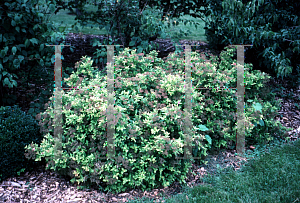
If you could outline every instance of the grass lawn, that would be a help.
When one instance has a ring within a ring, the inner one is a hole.
[[[293,203],[300,202],[300,190],[299,186],[300,180],[300,140],[286,143],[275,142],[269,148],[266,153],[266,146],[263,147],[255,153],[256,157],[238,171],[235,171],[231,168],[225,169],[221,169],[217,175],[208,175],[203,178],[203,184],[192,188],[186,187],[182,194],[178,194],[169,199],[162,199],[166,203],[196,202],[211,203],[233,203],[269,203]],[[129,201],[131,203],[142,203],[153,202],[153,200],[145,199]]]

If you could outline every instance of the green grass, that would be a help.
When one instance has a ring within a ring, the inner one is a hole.
[[[50,17],[50,22],[53,22],[56,28],[62,27],[61,28],[65,28],[67,32],[78,33],[86,34],[103,35],[107,35],[107,32],[104,27],[101,31],[98,27],[84,27],[78,26],[79,30],[77,32],[75,28],[73,29],[70,27],[77,22],[79,21],[75,20],[75,15],[68,15],[69,11],[69,10],[65,9],[67,10],[60,10],[56,15],[48,14],[46,15]],[[206,42],[207,42],[205,35],[205,30],[202,28],[206,25],[205,24],[201,19],[197,19],[188,15],[185,15],[179,19],[183,19],[192,20],[202,24],[199,26],[197,26],[197,30],[194,25],[190,25],[189,23],[185,25],[181,22],[179,26],[174,26],[171,24],[170,28],[166,28],[166,33],[169,33],[171,38],[174,39],[175,33],[179,31],[180,27],[183,30],[188,31],[189,35],[187,36],[180,37],[179,39],[195,40],[200,40]],[[93,5],[86,5],[85,7],[87,11],[96,11],[97,9],[98,8]],[[147,7],[146,12],[150,12],[154,16],[158,14],[158,10],[153,11],[152,9],[148,8]],[[169,23],[165,22],[164,22],[166,26]]]
[[[246,163],[240,170],[235,171],[231,168],[221,169],[217,175],[208,175],[203,178],[203,184],[192,188],[184,187],[184,191],[182,194],[178,194],[168,199],[162,197],[165,203],[195,202],[212,203],[222,202],[223,203],[229,202],[244,203],[257,203],[270,202],[274,203],[285,202],[293,203],[300,202],[300,141],[284,143],[280,142],[273,142],[273,145],[269,146],[266,153],[266,146],[262,147],[255,151],[254,155],[255,158]],[[129,203],[142,203],[153,202],[153,200],[144,198],[142,199],[129,201]]]

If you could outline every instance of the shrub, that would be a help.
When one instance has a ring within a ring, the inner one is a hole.
[[[37,166],[37,162],[32,162],[25,158],[24,154],[25,152],[24,147],[32,142],[40,143],[42,139],[37,121],[32,117],[24,112],[16,105],[12,107],[10,106],[0,107],[0,147],[1,151],[0,156],[0,177],[2,180],[12,175],[16,175],[20,170],[23,171],[26,169],[30,170],[33,166]]]
[[[36,143],[26,146],[28,157],[38,161],[45,157],[49,168],[71,177],[73,182],[84,183],[90,185],[95,183],[100,188],[117,192],[136,187],[143,189],[152,189],[159,186],[168,186],[175,181],[185,184],[185,179],[193,161],[192,159],[175,159],[175,157],[182,157],[185,144],[185,138],[183,133],[185,93],[184,82],[184,66],[183,53],[170,55],[165,61],[156,58],[157,54],[154,50],[144,58],[143,53],[136,55],[134,50],[130,54],[128,48],[115,59],[115,106],[114,115],[116,116],[114,140],[115,154],[117,158],[99,159],[106,154],[106,131],[107,87],[107,77],[94,71],[91,60],[85,58],[76,65],[77,71],[66,80],[68,85],[74,87],[80,75],[85,69],[85,77],[77,88],[86,88],[62,93],[62,108],[63,134],[61,138],[61,150],[55,151],[53,129],[54,110],[52,103],[44,114],[39,114],[40,124],[45,130],[45,139],[39,147]],[[221,93],[216,89],[210,90],[211,98],[202,90],[194,89],[200,87],[233,87],[236,82],[236,68],[229,57],[226,62],[222,60],[217,72],[216,63],[208,63],[204,64],[198,53],[191,52],[192,76],[192,109],[191,118],[192,124],[189,136],[192,148],[193,155],[199,157],[205,156],[212,145],[216,147],[225,146],[230,142],[235,142],[234,117],[236,108],[236,101],[233,90],[226,90]],[[262,88],[263,79],[268,78],[263,74],[249,74],[250,65],[246,64],[245,72],[247,76],[245,80],[246,90]],[[267,115],[251,115],[256,109],[246,103],[247,138],[252,136],[255,126],[250,126],[251,122],[261,118],[266,119]],[[56,153],[60,153],[63,158],[55,158]],[[218,121],[223,121],[223,126],[218,125]],[[233,49],[226,54],[232,56]],[[264,106],[262,99],[263,110],[271,105]],[[252,98],[253,94],[247,97]],[[53,97],[49,100],[53,101]]]

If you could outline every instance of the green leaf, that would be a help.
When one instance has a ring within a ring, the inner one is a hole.
[[[44,14],[42,13],[38,13],[38,16],[42,18],[44,18]],[[47,28],[48,28],[48,27],[47,26]]]
[[[208,131],[209,130],[206,126],[202,125],[199,125],[198,127],[200,131]]]
[[[3,82],[3,85],[8,85],[10,88],[11,84],[11,83],[8,78],[5,78]]]
[[[40,62],[41,66],[44,66],[44,62],[43,59],[40,59]]]
[[[30,38],[30,42],[33,44],[38,44],[38,40],[36,38],[32,38],[31,40]]]
[[[262,126],[264,126],[264,122],[261,118],[259,121],[259,124]]]
[[[66,27],[61,26],[60,28],[59,26],[59,32],[64,32],[66,28]]]
[[[210,145],[212,144],[212,140],[210,136],[209,135],[205,135],[206,140],[207,140]]]
[[[12,50],[13,56],[15,54],[17,50],[15,46],[12,48]]]
[[[4,64],[5,63],[8,61],[9,57],[5,57],[3,60]]]
[[[17,87],[17,82],[14,80],[12,80],[13,85],[12,83],[12,85],[16,87]]]
[[[261,112],[262,112],[262,105],[259,103],[255,103],[252,105],[256,112],[257,110]]]
[[[25,42],[25,46],[27,49],[30,43],[28,39],[26,39]]]
[[[17,30],[15,31],[20,32],[20,28],[18,26],[14,28]]]
[[[14,19],[15,21],[19,21],[20,19],[21,18],[17,15],[15,15]]]
[[[8,49],[7,45],[4,49],[5,54],[7,54]]]
[[[44,48],[44,44],[41,44],[40,47],[39,51],[42,51]]]
[[[55,13],[55,5],[54,4],[50,4],[49,8],[49,12],[53,13],[54,11]]]
[[[21,63],[24,59],[24,56],[20,55],[18,55],[18,59],[20,60]]]
[[[138,48],[137,53],[142,53],[143,52],[143,48]]]
[[[20,62],[19,59],[14,59],[13,62],[14,67],[17,68],[20,66]]]
[[[11,24],[14,28],[16,26],[16,22],[13,20],[12,19]]]
[[[300,51],[300,50],[298,46],[296,46],[295,48],[294,46],[293,52],[297,52],[299,55]],[[0,42],[1,42],[1,41],[0,40]]]
[[[135,44],[134,40],[133,42],[132,40],[129,44],[129,46],[134,46]]]
[[[198,146],[196,146],[197,147],[193,150],[193,154],[196,158],[198,150]]]
[[[1,74],[4,76],[8,74],[8,73],[9,72],[5,71]]]

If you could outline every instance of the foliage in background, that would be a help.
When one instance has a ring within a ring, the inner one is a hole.
[[[15,176],[20,170],[24,172],[24,170],[31,170],[39,164],[41,164],[37,162],[31,161],[25,158],[24,154],[25,152],[24,147],[29,144],[33,142],[41,143],[42,138],[37,121],[30,115],[28,115],[24,112],[16,105],[12,107],[8,106],[4,107],[0,107],[0,179],[1,181],[8,177]]]
[[[106,160],[101,159],[106,153],[107,111],[107,76],[100,74],[92,67],[90,59],[85,59],[77,65],[77,72],[71,75],[66,81],[70,87],[76,86],[81,89],[62,93],[62,102],[63,134],[61,138],[62,150],[56,150],[53,133],[54,129],[53,120],[54,116],[53,101],[53,96],[45,113],[37,115],[45,134],[45,140],[39,147],[36,143],[26,146],[28,157],[38,161],[45,157],[48,163],[48,167],[72,178],[72,182],[76,181],[81,184],[95,184],[101,189],[117,192],[136,187],[143,189],[152,189],[158,186],[168,186],[176,180],[184,183],[189,168],[192,160],[181,160],[177,165],[175,157],[180,157],[183,153],[185,138],[183,131],[184,108],[185,98],[184,78],[185,64],[183,53],[170,55],[165,61],[156,58],[157,53],[152,52],[144,57],[143,53],[137,54],[135,50],[130,52],[128,48],[115,59],[115,106],[114,113],[116,117],[114,143],[116,160],[110,158]],[[206,63],[200,58],[198,53],[191,52],[192,78],[192,112],[191,116],[192,128],[189,137],[193,150],[193,156],[199,157],[206,156],[211,146],[218,148],[232,146],[236,141],[236,119],[235,115],[236,107],[235,91],[226,89],[220,92],[219,87],[232,87],[236,82],[237,69],[233,61],[229,56],[233,56],[233,49],[227,51],[218,68],[216,62]],[[267,143],[272,140],[274,135],[268,132],[287,130],[279,123],[274,121],[276,106],[271,105],[276,101],[258,100],[253,92],[260,91],[267,76],[258,72],[250,73],[251,65],[245,64],[245,90],[252,90],[252,94],[248,95],[246,102],[246,142]],[[215,87],[203,93],[198,87]],[[56,153],[61,154],[62,158],[55,158]],[[77,74],[83,74],[81,80]],[[82,83],[76,85],[78,81]]]
[[[67,3],[61,0],[46,0],[42,1],[32,0],[21,1],[23,0],[11,1],[0,2],[0,16],[3,23],[0,27],[0,41],[2,49],[0,53],[0,65],[1,105],[8,105],[15,104],[18,99],[17,91],[21,91],[19,87],[27,87],[27,90],[32,85],[33,93],[25,96],[27,100],[33,101],[30,105],[30,109],[28,113],[34,116],[38,113],[43,110],[42,104],[46,103],[52,91],[53,77],[52,67],[55,59],[53,55],[54,47],[47,47],[46,44],[55,44],[61,38],[66,39],[50,22],[51,17],[62,9],[67,8],[71,10],[76,6],[78,16],[82,21],[82,25],[87,25],[84,23],[87,19],[81,19],[86,17],[82,7],[87,2],[83,1],[71,2]],[[127,46],[134,48],[138,48],[138,52],[148,50],[150,46],[147,37],[157,34],[164,36],[162,23],[153,18],[151,14],[143,15],[144,10],[138,10],[138,3],[129,1],[121,1],[114,4],[107,3],[103,10],[99,9],[103,4],[98,5],[99,12],[93,16],[97,23],[101,22],[101,26],[112,32],[113,41],[101,43],[103,44],[121,44],[125,47],[116,46],[117,54]],[[104,46],[96,52],[94,59],[106,64],[106,47]],[[114,35],[122,36],[122,40],[118,42],[114,43]],[[45,84],[46,88],[37,89],[41,84]],[[8,94],[9,88],[13,88],[13,94]],[[93,42],[93,46],[102,45],[98,42]]]
[[[173,18],[177,18],[183,15],[192,15],[190,16],[197,18],[201,18],[205,22],[204,15],[207,11],[208,1],[206,0],[180,0],[176,1],[164,0],[159,1],[153,0],[140,0],[140,9],[142,9],[145,5],[149,5],[151,9],[152,8],[160,8],[161,11],[162,9],[162,13],[161,20],[164,21],[167,17],[173,19]],[[203,6],[203,9],[200,8]]]
[[[0,27],[0,81],[1,98],[0,100],[1,106],[15,104],[19,98],[16,97],[16,90],[12,96],[8,94],[7,88],[14,88],[19,86],[28,88],[30,83],[34,80],[34,85],[39,86],[42,84],[46,84],[46,89],[36,89],[35,86],[32,87],[35,94],[31,95],[26,95],[26,97],[30,97],[31,101],[39,101],[31,104],[31,108],[28,113],[35,117],[36,113],[43,111],[41,104],[46,103],[53,90],[53,63],[55,58],[54,54],[55,50],[53,46],[46,46],[46,44],[56,44],[56,40],[63,38],[59,32],[56,32],[55,27],[44,18],[47,11],[53,12],[55,9],[55,1],[47,1],[48,3],[44,11],[35,7],[44,3],[43,1],[33,0],[8,0],[0,2],[0,18],[1,22]],[[19,79],[20,84],[17,84],[17,79]]]
[[[35,81],[36,85],[47,82],[53,84],[51,66],[53,66],[54,58],[52,54],[53,47],[45,47],[46,40],[51,44],[55,44],[55,40],[60,35],[49,22],[50,17],[49,14],[56,14],[60,9],[78,6],[77,10],[81,10],[84,3],[80,1],[66,4],[65,1],[58,0],[36,1],[32,0],[28,1],[19,1],[11,1],[1,2],[0,9],[1,18],[4,22],[0,27],[0,42],[3,48],[0,53],[0,69],[1,101],[2,105],[9,105],[20,99],[16,97],[15,90],[13,95],[7,94],[7,89],[17,86],[17,77],[22,85],[29,87],[29,81]],[[247,43],[254,43],[254,47],[250,48],[251,53],[264,50],[265,57],[271,58],[271,63],[259,56],[261,60],[254,59],[253,64],[257,61],[264,61],[265,67],[269,68],[275,64],[278,71],[280,68],[287,75],[291,67],[296,71],[294,79],[298,74],[299,70],[299,63],[298,40],[295,40],[299,34],[299,17],[291,14],[299,15],[299,11],[289,8],[290,3],[280,0],[272,3],[276,3],[276,11],[265,14],[264,8],[269,8],[272,4],[265,3],[255,8],[250,5],[250,1],[243,1],[244,7],[240,3],[229,6],[232,12],[222,14],[223,8],[221,3],[209,2],[199,2],[199,7],[204,6],[204,12],[199,12],[199,16],[205,13],[206,17],[212,14],[210,26],[207,32],[211,42],[211,45]],[[113,32],[112,37],[117,36],[123,36],[123,41],[115,42],[111,41],[110,44],[132,45],[131,48],[138,48],[138,53],[142,52],[147,53],[149,49],[147,37],[157,34],[164,36],[162,23],[155,20],[145,12],[145,6],[149,5],[154,8],[157,8],[153,1],[145,2],[139,1],[139,6],[130,6],[131,1],[121,1],[116,3],[108,2],[103,10],[99,12],[91,13],[85,16],[83,11],[77,19],[82,19],[82,25],[86,25],[84,18],[95,17],[97,22],[101,21],[98,15],[107,14],[102,20],[109,24],[100,23],[100,26],[105,27],[108,32]],[[41,107],[40,103],[46,103],[52,90],[52,85],[51,88],[44,90],[38,90],[34,89],[34,95],[29,95],[30,99],[35,102],[31,104],[29,113],[33,115],[41,111]],[[193,9],[186,10],[183,5],[187,6],[194,5],[195,1],[189,1],[181,3],[177,5],[172,2],[166,2],[162,1],[164,16],[167,8],[170,19],[192,11]],[[104,46],[95,53],[94,60],[99,60],[106,64],[106,49]],[[236,37],[236,31],[243,30],[241,26],[247,26],[252,25],[244,34],[245,37]],[[275,13],[285,17],[284,23],[277,23],[282,19],[276,15],[270,19],[268,16]],[[272,31],[260,31],[266,30],[263,23],[269,20]],[[180,20],[167,22],[177,26]],[[181,10],[185,12],[172,12],[172,8]],[[116,12],[123,13],[121,18],[117,18]],[[125,48],[117,46],[117,53]],[[292,2],[294,7],[298,8],[299,3]],[[275,41],[274,47],[261,48],[264,46],[270,46]],[[101,45],[101,43],[94,41],[93,46]],[[275,55],[271,56],[273,48],[276,47]],[[266,39],[270,36],[277,37],[276,40],[272,39]],[[45,8],[44,10],[36,9],[36,6]],[[278,35],[277,31],[284,31],[282,35]],[[135,13],[141,18],[134,19]],[[229,23],[223,23],[221,16],[225,18],[224,20]],[[24,33],[27,39],[22,36],[18,33]],[[228,4],[223,2],[224,9]],[[281,40],[282,36],[289,39]],[[225,24],[233,25],[221,27]],[[289,43],[292,43],[293,47],[289,47]],[[222,26],[216,24],[217,22],[222,24]],[[248,35],[252,36],[249,41]],[[103,5],[99,3],[98,8]],[[244,23],[246,17],[249,19]],[[235,42],[231,39],[239,40]],[[279,53],[281,48],[283,53]],[[282,61],[277,59],[282,57]],[[261,38],[266,40],[262,42]],[[182,48],[175,46],[180,50]],[[255,53],[251,55],[258,56]],[[131,12],[126,15],[127,11]],[[141,38],[137,37],[141,34]]]
[[[289,1],[285,0],[253,0],[233,1],[227,0],[223,1],[217,0],[213,0],[209,2],[209,11],[206,15],[211,15],[211,18],[207,24],[206,30],[207,38],[212,48],[221,48],[230,44],[251,44],[254,46],[248,48],[249,51],[245,53],[246,59],[251,57],[251,62],[265,68],[271,73],[276,73],[278,77],[286,77],[293,73],[298,73],[300,64],[299,57],[300,50],[299,48],[300,42],[299,37],[300,33],[299,18],[300,3],[296,0]]]
[[[106,65],[107,59],[107,53],[105,45],[108,44],[123,45],[114,47],[117,55],[127,47],[132,49],[137,49],[137,53],[142,53],[146,54],[150,52],[151,47],[154,47],[153,42],[149,43],[149,38],[153,36],[157,36],[161,38],[166,38],[166,33],[164,31],[166,27],[163,21],[158,21],[156,17],[153,17],[153,13],[147,13],[145,9],[148,4],[140,4],[141,2],[137,0],[135,1],[130,1],[123,0],[119,1],[97,1],[97,11],[86,11],[84,8],[86,1],[71,1],[58,3],[62,8],[67,9],[73,8],[76,5],[81,14],[76,16],[75,20],[78,20],[81,26],[95,26],[95,23],[100,30],[104,28],[107,30],[107,34],[113,38],[108,41],[104,40],[101,44],[98,40],[94,39],[93,46],[102,45],[102,47],[95,52],[95,57],[92,58],[96,63],[100,62]],[[188,20],[179,20],[176,22],[172,21],[173,25],[179,25],[181,21],[184,21],[184,25],[188,22],[194,24],[196,28],[199,23]],[[180,30],[175,39],[184,35],[187,36],[189,32]],[[176,47],[177,51],[182,51],[183,49],[179,47]],[[72,27],[78,28],[76,22]],[[168,26],[170,27],[171,22],[168,22]],[[196,5],[200,8],[202,5]],[[158,7],[150,7],[154,9]],[[179,40],[175,40],[177,43]],[[116,40],[118,38],[121,40]]]

